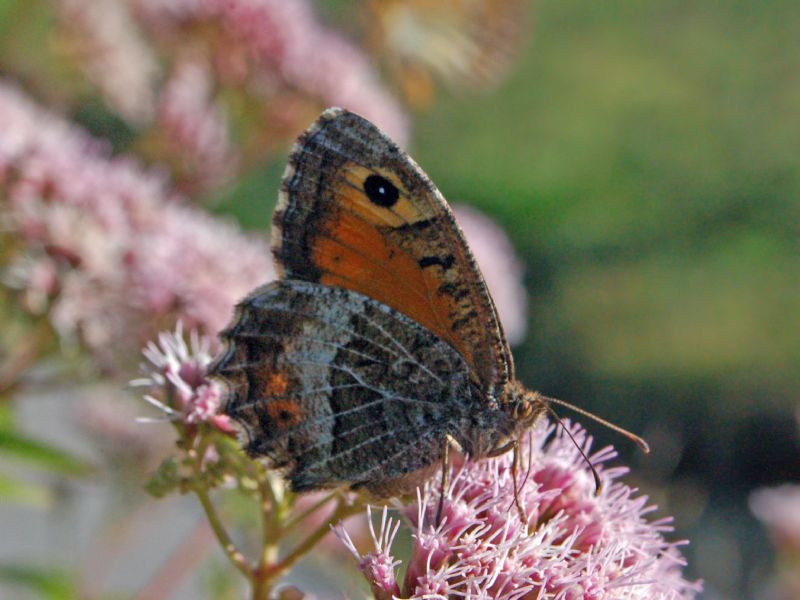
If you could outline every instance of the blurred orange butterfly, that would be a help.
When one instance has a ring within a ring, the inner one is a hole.
[[[526,3],[521,0],[371,0],[366,3],[363,18],[366,46],[378,59],[400,88],[407,101],[416,107],[425,107],[434,99],[434,77],[453,87],[485,88],[499,82],[506,73],[521,43],[526,22]]]

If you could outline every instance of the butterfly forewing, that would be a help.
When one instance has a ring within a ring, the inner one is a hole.
[[[473,378],[490,401],[498,398],[504,385],[513,375],[512,359],[492,300],[461,232],[441,194],[413,161],[369,121],[341,109],[329,109],[299,139],[289,160],[273,222],[273,251],[279,268],[287,278],[316,282],[360,292],[401,312],[449,344],[465,358]]]
[[[249,454],[268,457],[273,466],[285,468],[294,491],[349,485],[367,487],[384,495],[405,492],[419,480],[404,481],[404,475],[422,472],[439,459],[445,434],[465,429],[469,420],[471,398],[468,366],[461,355],[431,332],[389,307],[355,291],[288,279],[268,285],[255,291],[239,305],[233,325],[221,335],[228,346],[210,369],[210,375],[226,381],[229,392],[225,412],[243,426]],[[402,481],[403,490],[392,483]]]

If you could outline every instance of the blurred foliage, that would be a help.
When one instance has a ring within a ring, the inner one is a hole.
[[[0,582],[4,582],[21,590],[24,589],[29,591],[37,597],[43,600],[73,600],[79,598],[76,586],[68,574],[55,570],[47,570],[24,566],[0,566]]]
[[[44,319],[32,315],[22,307],[18,297],[6,287],[0,290],[0,397],[0,456],[3,460],[0,472],[0,503],[5,502],[43,507],[53,504],[52,478],[85,477],[94,469],[86,461],[29,433],[20,430],[11,400],[21,383],[27,370],[38,361],[43,350],[54,345],[49,326]],[[23,466],[34,470],[33,478],[27,473],[23,476],[19,472]],[[8,248],[0,246],[0,256],[5,256]]]
[[[57,447],[44,440],[20,431],[16,423],[9,406],[0,404],[0,455],[3,460],[3,469],[0,473],[0,503],[14,503],[40,507],[45,507],[52,504],[54,497],[52,481],[54,477],[63,479],[67,478],[84,477],[92,473],[93,467],[85,460],[74,456],[62,448]],[[27,466],[24,477],[17,472],[17,466]],[[29,469],[33,469],[35,475],[32,478]]]
[[[797,251],[798,136],[800,127],[792,100],[800,94],[800,81],[780,75],[800,68],[800,48],[787,11],[797,9],[789,3],[739,3],[699,7],[679,2],[600,4],[540,2],[534,40],[514,79],[496,95],[466,104],[443,102],[417,126],[417,156],[451,198],[468,199],[501,219],[532,263],[530,287],[548,295],[550,329],[569,332],[579,346],[574,350],[593,372],[616,377],[743,378],[742,368],[755,389],[768,384],[799,388],[800,341],[797,337],[800,261]],[[544,279],[535,265],[544,261]]]
[[[0,424],[0,449],[5,455],[51,471],[66,476],[85,475],[91,471],[90,467],[84,462],[71,456],[63,450],[59,449],[15,431],[13,427]]]

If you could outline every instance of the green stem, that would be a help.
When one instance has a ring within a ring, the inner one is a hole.
[[[192,461],[192,467],[194,474],[192,489],[198,498],[214,534],[230,562],[250,581],[254,581],[254,570],[245,556],[238,548],[232,540],[220,518],[202,479],[202,462],[210,442],[206,436],[202,436],[197,448],[188,451]]]
[[[332,500],[342,492],[334,491],[322,498],[304,511],[287,522],[283,527],[286,530],[292,530],[300,523]]]
[[[281,528],[281,521],[283,509],[283,503],[276,493],[273,484],[273,482],[264,469],[261,474],[258,481],[262,500],[262,504],[263,520],[265,529],[264,534],[279,535]],[[266,531],[268,527],[271,531]]]
[[[268,580],[273,580],[286,574],[292,567],[330,532],[331,526],[348,517],[361,511],[363,507],[359,504],[348,505],[340,503],[329,519],[319,527],[291,552],[279,562],[271,567],[264,575]]]
[[[266,473],[262,472],[258,482],[261,499],[262,537],[262,543],[263,547],[257,571],[261,573],[267,570],[269,565],[277,560],[280,539],[284,530],[281,526],[281,507],[271,481]]]
[[[194,491],[200,502],[214,534],[230,562],[250,581],[254,581],[254,575],[253,570],[243,553],[236,547],[222,523],[206,489],[202,488],[201,485],[194,486]]]

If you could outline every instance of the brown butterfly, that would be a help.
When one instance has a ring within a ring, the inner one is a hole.
[[[255,290],[239,304],[231,326],[220,335],[227,344],[209,372],[228,386],[225,412],[242,426],[245,449],[254,457],[267,457],[271,466],[284,470],[292,489],[298,492],[346,485],[386,496],[405,494],[431,475],[440,464],[447,464],[450,448],[475,458],[496,456],[516,447],[518,438],[556,401],[525,389],[514,377],[513,360],[493,302],[466,241],[442,195],[415,162],[367,120],[343,109],[328,109],[298,140],[289,159],[273,221],[273,252],[282,279]]]

